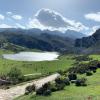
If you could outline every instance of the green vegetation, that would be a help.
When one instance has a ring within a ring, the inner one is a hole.
[[[99,100],[100,98],[100,71],[99,66],[96,70],[95,72],[94,69],[95,68],[88,67],[92,69],[90,70],[89,68],[89,71],[82,74],[77,74],[76,84],[70,84],[70,86],[66,86],[65,88],[60,91],[53,92],[52,95],[46,97],[44,96],[38,96],[34,94],[34,92],[31,94],[22,96],[16,99],[17,100],[34,100],[32,99],[37,100],[58,100],[56,99],[61,100],[67,100],[65,99],[70,100],[89,100],[87,99],[94,100]],[[93,56],[89,56],[93,58],[92,60],[98,60],[98,59],[100,56],[100,55],[91,55]],[[90,63],[89,64],[94,66],[96,62],[97,61],[90,61]],[[54,84],[52,84],[52,87],[56,88]],[[92,75],[86,75],[88,74],[86,73],[90,74],[91,71]],[[72,74],[71,76],[73,76]]]
[[[5,53],[5,49],[3,52],[3,50],[1,51],[0,49],[0,56],[1,54],[0,63],[0,74],[7,74],[10,70],[12,67],[16,67],[21,70],[24,75],[27,74],[31,74],[38,73],[47,74],[52,73],[56,71],[62,70],[63,71],[69,68],[69,67],[73,67],[72,66],[75,61],[76,60],[71,59],[74,57],[72,55],[68,55],[62,56],[59,57],[59,60],[51,61],[34,62],[15,61],[3,59],[2,56],[2,54],[8,53],[12,53],[14,52],[6,51]]]
[[[47,97],[41,96],[37,96],[33,93],[34,94],[25,95],[18,98],[15,100],[67,100],[65,99],[70,100],[88,100],[88,98],[92,98],[92,100],[99,100],[100,96],[100,69],[98,69],[96,73],[93,73],[95,74],[91,76],[87,76],[86,75],[87,81],[88,86],[84,87],[77,87],[73,84],[69,85],[71,86],[66,86],[64,90],[60,91],[53,92],[51,96]],[[81,77],[86,76],[84,75],[86,74],[79,76]]]
[[[8,80],[13,84],[15,84],[23,81],[24,79],[24,77],[21,71],[22,70],[17,69],[19,68],[14,67],[13,68],[12,67],[10,71],[7,75],[7,76],[9,79]]]
[[[88,67],[92,69],[84,72],[86,73],[78,74],[77,75],[77,82],[76,84],[70,83],[68,78],[65,80],[63,81],[65,82],[67,86],[66,87],[62,84],[63,85],[60,85],[62,89],[59,90],[61,91],[56,91],[57,89],[58,88],[54,86],[56,85],[52,83],[51,86],[54,91],[51,96],[47,97],[43,96],[35,95],[34,92],[28,95],[25,95],[18,98],[15,100],[34,100],[32,99],[39,100],[57,100],[55,99],[62,100],[66,100],[67,97],[67,100],[82,100],[86,99],[91,98],[94,100],[98,100],[98,98],[100,98],[99,92],[100,94],[100,69],[95,69],[90,67]],[[88,57],[93,59],[88,59],[86,56],[84,60],[82,57],[83,56],[78,57],[77,56],[77,61],[76,63],[76,59],[72,59],[75,58],[75,55],[61,55],[59,58],[59,60],[52,61],[34,62],[24,62],[20,61],[20,62],[17,61],[7,60],[3,58],[2,59],[2,54],[9,53],[15,53],[10,51],[4,50],[0,50],[0,75],[7,75],[10,71],[10,70],[14,68],[18,68],[22,73],[20,74],[24,75],[29,74],[41,73],[42,75],[46,75],[51,73],[58,72],[63,73],[65,71],[67,73],[66,71],[70,68],[74,68],[73,67],[75,63],[75,67],[79,62],[79,65],[84,65],[90,63],[88,64],[94,65],[98,59],[99,61],[100,59],[100,55],[91,55]],[[44,94],[51,94],[51,91],[46,90]],[[81,57],[81,61],[79,61],[78,60],[79,58]],[[30,90],[31,90],[29,86],[28,88]],[[83,68],[82,66],[79,68]],[[19,73],[18,69],[17,72]],[[87,68],[87,66],[84,67]],[[93,73],[92,74],[92,75],[89,74]],[[79,69],[82,70],[84,69]],[[12,74],[11,72],[10,75]],[[71,75],[74,76],[76,75]],[[86,85],[85,83],[86,80]],[[87,87],[82,87],[85,86]],[[14,72],[13,70],[12,72]],[[26,80],[28,80],[27,78]],[[87,61],[88,60],[90,61]]]

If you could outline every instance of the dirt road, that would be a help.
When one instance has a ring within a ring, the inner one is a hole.
[[[32,82],[24,84],[24,85],[13,87],[9,89],[6,90],[0,89],[0,100],[12,100],[17,97],[23,95],[25,92],[25,88],[28,86],[33,84],[34,83],[35,84],[37,89],[39,88],[44,84],[54,80],[58,77],[61,76],[57,73],[52,75],[51,75],[41,79],[35,81],[34,79]]]

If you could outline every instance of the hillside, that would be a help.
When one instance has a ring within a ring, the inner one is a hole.
[[[57,51],[61,52],[68,51],[72,50],[72,49],[74,45],[74,40],[67,37],[63,37],[58,35],[46,33],[37,34],[33,33],[31,35],[26,33],[23,31],[23,32],[19,30],[18,32],[18,30],[14,32],[15,31],[6,31],[8,30],[0,32],[0,40],[2,44],[2,42],[5,43],[3,42],[11,43],[15,45],[18,45],[26,48],[33,49],[37,49],[45,51]]]
[[[85,49],[81,52],[86,53],[100,53],[100,29],[96,31],[93,35],[88,37],[84,37],[80,39],[76,39],[75,44],[76,47],[80,47]]]

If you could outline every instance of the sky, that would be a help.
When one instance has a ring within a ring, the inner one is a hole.
[[[68,29],[78,31],[86,34],[89,35],[96,31],[99,27],[100,29],[100,0],[0,0],[0,28],[21,28],[25,29],[34,28],[39,28],[43,30],[45,29],[54,30],[58,30],[64,32]]]

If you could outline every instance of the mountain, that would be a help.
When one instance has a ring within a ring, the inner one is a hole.
[[[65,36],[71,38],[75,39],[79,38],[86,37],[86,35],[82,33],[72,30],[68,30],[65,32]]]
[[[64,32],[64,33],[56,30],[56,31],[45,30],[41,30],[36,28],[28,29],[23,29],[17,28],[19,29],[13,28],[8,28],[4,29],[0,29],[0,32],[11,32],[18,33],[22,33],[30,35],[38,34],[37,35],[42,33],[46,33],[54,35],[59,35],[59,36],[71,38],[75,40],[75,39],[85,37],[86,35],[82,33],[72,30],[68,30]]]
[[[100,29],[98,29],[94,34],[88,37],[84,37],[80,39],[76,39],[75,44],[76,47],[86,48],[81,52],[88,53],[100,53]]]
[[[45,51],[54,51],[63,52],[65,51],[70,52],[74,49],[72,49],[74,45],[74,40],[67,37],[65,37],[53,34],[45,33],[38,34],[34,33],[31,30],[32,34],[28,33],[30,31],[22,30],[21,29],[16,31],[15,29],[11,30],[11,28],[9,32],[9,30],[5,30],[0,32],[0,41],[1,41],[0,43],[8,43],[19,46],[31,49],[37,49]]]

